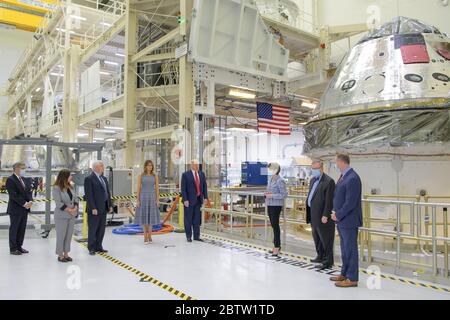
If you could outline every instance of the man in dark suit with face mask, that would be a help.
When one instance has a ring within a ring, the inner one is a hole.
[[[333,205],[333,200],[335,184],[333,179],[323,172],[323,161],[315,160],[311,166],[312,178],[310,182],[310,188],[307,199],[307,223],[311,223],[312,233],[317,254],[316,258],[310,261],[320,263],[317,268],[321,270],[331,268],[334,263],[334,258],[333,251],[335,232],[335,224],[331,217]]]
[[[14,173],[6,180],[6,187],[9,197],[7,212],[10,217],[9,239],[10,251],[11,255],[21,255],[29,252],[22,247],[24,240],[27,223],[27,219],[32,205],[32,199],[31,185],[28,180],[23,177],[25,173],[25,166],[21,161],[13,165]]]

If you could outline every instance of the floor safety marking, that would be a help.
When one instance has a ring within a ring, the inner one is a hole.
[[[95,253],[97,254],[122,268],[135,274],[139,277],[141,282],[149,282],[171,293],[184,300],[197,300],[182,291],[176,289],[169,285],[164,283],[153,277],[144,273],[121,261],[105,253]],[[81,245],[87,248],[87,245],[84,243],[78,243]]]
[[[408,279],[400,278],[392,275],[380,274],[381,278],[403,283],[417,286],[444,292],[450,293],[450,289],[436,285],[429,284]],[[203,237],[211,239],[230,243],[238,246],[250,248],[260,250],[265,252],[270,253],[269,249],[264,247],[248,243],[245,243],[212,235],[204,234]],[[304,256],[288,253],[280,252],[279,256],[283,256],[302,260],[310,262],[310,258]],[[363,268],[360,268],[360,272],[369,275],[374,275]],[[302,267],[305,269],[315,269],[313,268],[306,267]],[[338,269],[330,269],[330,271],[335,271]],[[341,266],[340,264],[336,264],[336,266]],[[327,273],[333,273],[331,272],[324,272]]]

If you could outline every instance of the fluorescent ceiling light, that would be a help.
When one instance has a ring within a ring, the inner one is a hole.
[[[75,15],[70,15],[70,17],[77,20],[86,21],[87,19],[83,17]]]
[[[107,64],[116,66],[120,65],[116,62],[105,60],[104,63]]]
[[[113,130],[101,129],[96,129],[93,131],[97,132],[106,133],[115,133],[117,132]]]
[[[90,134],[86,133],[82,133],[81,132],[77,133],[77,136],[80,137],[86,137]]]
[[[122,130],[125,128],[120,127],[108,126],[104,126],[104,129],[115,130]]]
[[[121,57],[125,57],[125,54],[119,53],[115,53],[116,56]]]
[[[233,131],[248,132],[253,132],[257,130],[249,128],[248,128],[232,127],[230,128],[228,128],[228,130]]]
[[[35,91],[35,92],[39,92],[41,89],[39,86]]]
[[[308,101],[303,101],[302,103],[302,107],[305,107],[311,109],[315,109],[317,107],[317,103],[307,102]]]
[[[237,89],[230,89],[229,91],[229,95],[232,96],[233,96],[246,99],[255,99],[256,95],[255,93],[250,92]]]
[[[93,140],[95,140],[102,141],[106,139],[102,138],[93,138]]]
[[[112,25],[112,24],[105,22],[100,22],[100,24],[106,26],[107,27],[111,27]]]
[[[299,125],[306,125],[308,123],[306,122],[300,122]]]
[[[100,74],[105,75],[112,75],[110,73],[102,71],[100,71]]]
[[[60,73],[51,72],[50,75],[57,76],[64,76],[64,74]]]

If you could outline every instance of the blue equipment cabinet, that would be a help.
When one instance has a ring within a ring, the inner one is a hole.
[[[241,165],[241,183],[246,185],[263,186],[267,186],[268,180],[268,172],[267,174],[268,167],[268,163],[260,162],[243,162]]]

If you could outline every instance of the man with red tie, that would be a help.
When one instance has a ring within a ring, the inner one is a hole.
[[[22,247],[24,239],[27,223],[28,214],[30,211],[32,204],[32,193],[30,184],[23,176],[25,172],[25,165],[20,162],[13,164],[14,173],[6,180],[6,187],[9,197],[7,212],[10,217],[9,239],[10,251],[11,255],[21,255],[29,252]]]
[[[206,178],[203,172],[199,170],[199,164],[197,160],[191,160],[191,170],[187,171],[182,174],[181,185],[181,190],[184,207],[184,226],[187,239],[188,242],[192,242],[192,232],[195,241],[203,241],[200,237],[201,214],[200,210],[204,200],[208,199],[207,194],[207,187]]]

